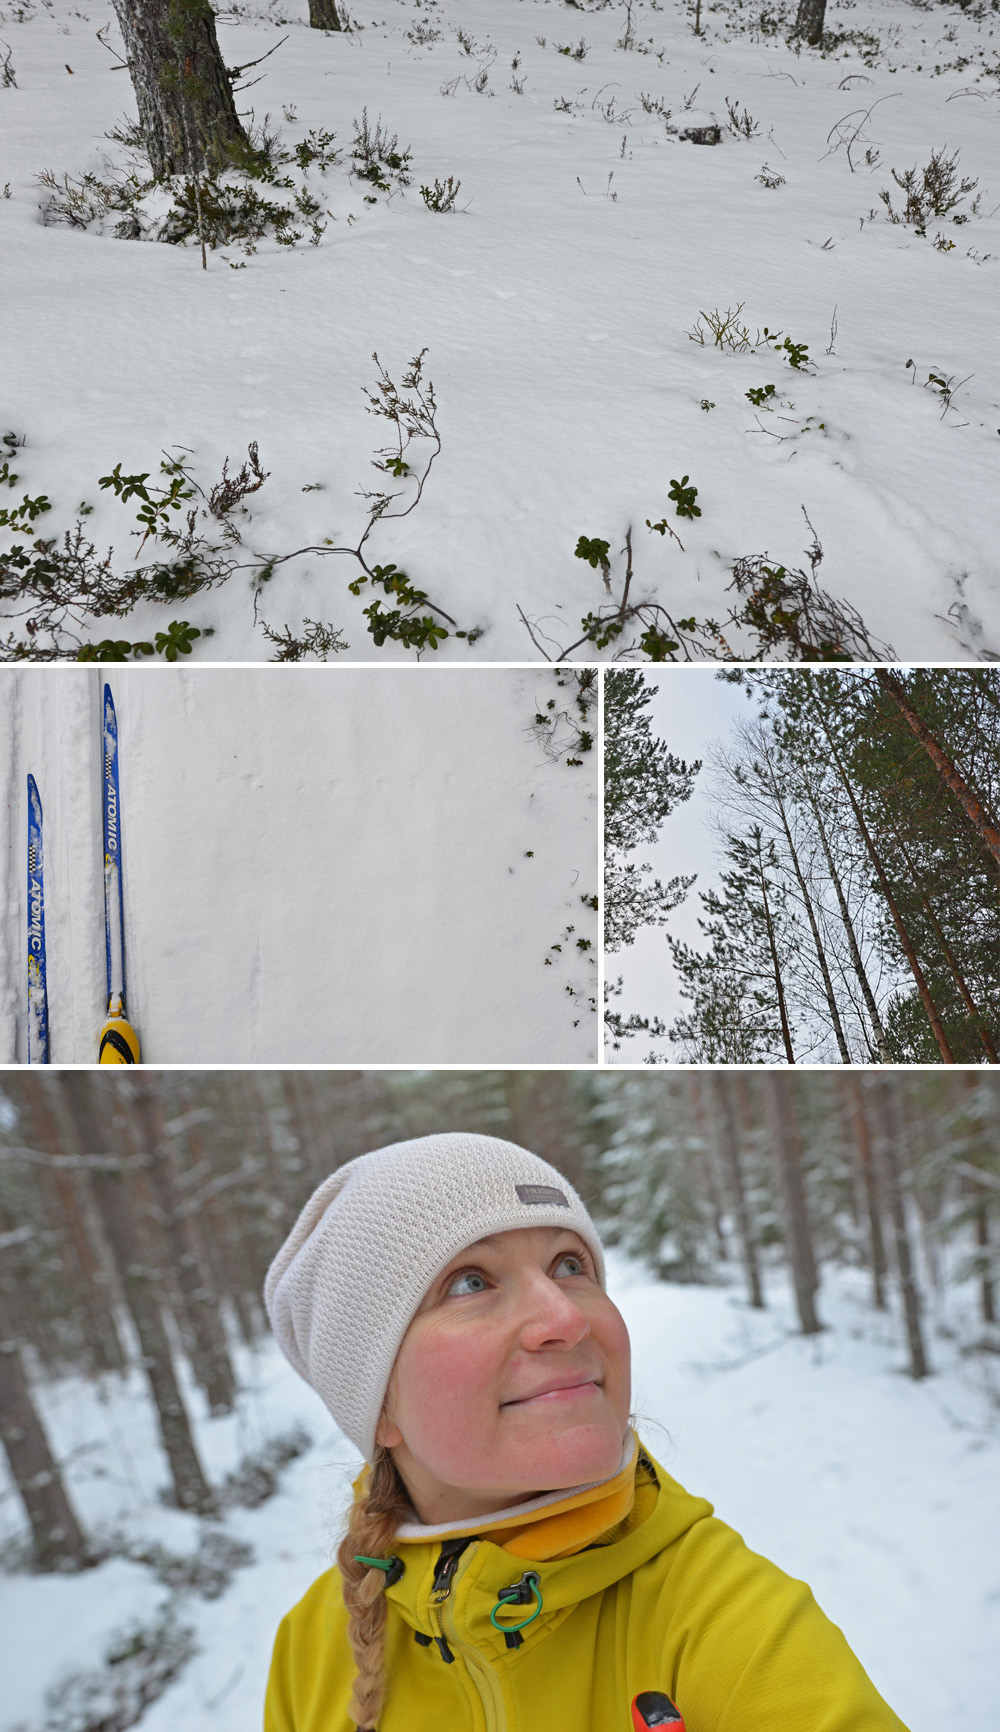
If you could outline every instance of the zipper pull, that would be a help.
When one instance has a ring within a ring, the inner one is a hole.
[[[461,1554],[472,1541],[462,1538],[443,1542],[432,1585],[436,1605],[441,1605],[447,1598],[450,1592]]]

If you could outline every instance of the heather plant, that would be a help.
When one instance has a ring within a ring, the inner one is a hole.
[[[939,219],[950,216],[953,223],[962,224],[972,215],[978,215],[983,194],[977,194],[967,211],[958,212],[958,207],[978,185],[978,180],[959,175],[959,149],[948,157],[946,145],[931,153],[930,161],[921,171],[914,167],[900,173],[894,169],[890,170],[893,180],[905,196],[898,209],[893,206],[891,189],[881,189],[879,196],[886,209],[888,219],[892,224],[913,226],[918,235],[925,235],[931,217]]]

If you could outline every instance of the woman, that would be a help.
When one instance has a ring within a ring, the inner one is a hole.
[[[316,1190],[269,1271],[264,1297],[279,1344],[366,1459],[337,1561],[284,1619],[276,1641],[265,1711],[265,1732],[509,1732],[615,1732],[682,1721],[690,1732],[906,1732],[807,1589],[755,1554],[649,1457],[630,1428],[629,1342],[623,1319],[605,1292],[601,1241],[581,1199],[557,1170],[513,1143],[450,1133],[399,1143],[350,1161]]]

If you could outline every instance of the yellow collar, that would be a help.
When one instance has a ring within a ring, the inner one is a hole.
[[[397,1544],[432,1538],[436,1542],[459,1537],[489,1537],[493,1544],[518,1557],[544,1562],[571,1556],[605,1536],[609,1538],[630,1513],[634,1503],[638,1440],[630,1431],[626,1459],[617,1474],[602,1482],[554,1494],[478,1519],[428,1528],[416,1522],[405,1523],[396,1534]]]

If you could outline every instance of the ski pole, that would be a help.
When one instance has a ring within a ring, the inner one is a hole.
[[[677,1707],[666,1694],[656,1691],[646,1691],[637,1695],[632,1702],[632,1718],[635,1732],[648,1732],[648,1729],[663,1726],[670,1726],[673,1732],[685,1732],[684,1721]]]

